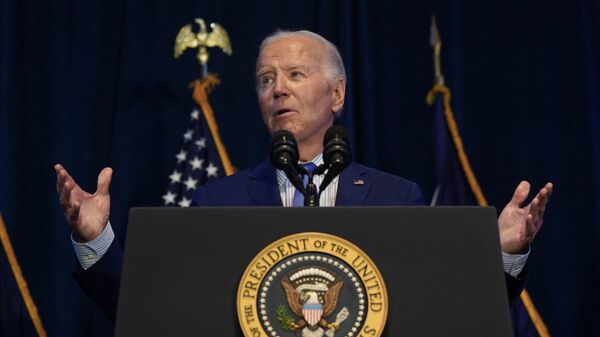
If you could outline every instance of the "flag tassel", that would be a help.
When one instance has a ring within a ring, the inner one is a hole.
[[[215,118],[213,109],[208,101],[208,94],[220,81],[215,74],[209,73],[204,79],[193,81],[190,85],[193,89],[193,97],[196,103],[200,106],[208,125],[224,169],[227,176],[232,175],[235,171],[218,131],[218,126]]]

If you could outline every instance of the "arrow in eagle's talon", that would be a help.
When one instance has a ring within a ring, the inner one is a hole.
[[[327,328],[331,329],[336,330],[339,328],[339,324],[335,322],[329,324],[328,323]]]

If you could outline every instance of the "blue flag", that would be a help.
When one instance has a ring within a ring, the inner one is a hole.
[[[208,101],[208,93],[219,81],[215,74],[209,74],[206,78],[194,82],[194,99],[197,104],[191,111],[189,125],[183,135],[183,141],[180,151],[175,155],[176,161],[176,167],[169,176],[169,186],[166,194],[162,196],[164,206],[171,206],[190,207],[197,187],[207,182],[233,173],[233,168],[219,136],[213,111]]]
[[[5,226],[0,216],[0,238],[2,246],[0,250],[0,336],[23,337],[42,337],[47,335],[43,327],[35,305],[31,297],[14,254]]]
[[[433,139],[436,175],[436,188],[432,200],[432,206],[459,205],[474,205],[487,206],[487,202],[468,161],[458,129],[450,105],[451,92],[446,86],[440,84],[435,86],[429,93],[427,98],[428,102],[433,108]],[[525,290],[511,308],[511,315],[514,337],[544,337],[549,336],[547,329]]]
[[[478,203],[474,194],[468,183],[467,178],[463,169],[459,158],[457,154],[457,150],[448,126],[444,112],[443,94],[436,94],[433,105],[434,109],[433,114],[433,145],[434,161],[436,173],[436,187],[432,200],[432,205],[474,205]]]

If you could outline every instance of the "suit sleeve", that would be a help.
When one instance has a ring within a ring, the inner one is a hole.
[[[524,269],[518,276],[518,278],[514,277],[509,274],[505,272],[505,277],[507,292],[509,303],[511,310],[515,304],[519,300],[520,295],[524,288],[525,282],[528,275],[527,264]]]
[[[85,271],[78,262],[73,273],[73,277],[83,290],[100,308],[105,315],[114,323],[116,319],[117,306],[119,293],[123,255],[121,248],[116,239],[115,239],[108,250],[101,259]]]

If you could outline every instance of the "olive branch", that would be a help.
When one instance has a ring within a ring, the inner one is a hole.
[[[279,323],[283,330],[288,331],[293,331],[292,327],[295,322],[294,318],[289,315],[285,306],[281,304],[277,308],[276,312],[276,316]]]

